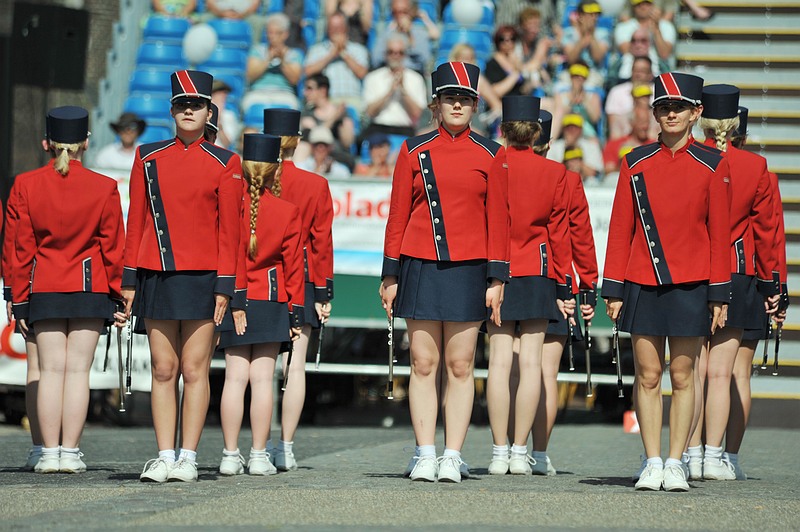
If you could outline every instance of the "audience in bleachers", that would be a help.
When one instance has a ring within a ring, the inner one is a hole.
[[[577,148],[581,150],[581,164],[578,172],[581,176],[585,185],[594,185],[601,184],[604,176],[602,154],[596,139],[588,139],[583,135],[584,129],[584,122],[583,117],[577,114],[568,114],[560,121],[561,137],[552,142],[547,158],[559,162],[563,162],[565,154],[570,150]],[[556,125],[554,117],[553,125]]]
[[[598,21],[602,11],[599,3],[595,0],[581,0],[575,12],[570,18],[571,23],[564,31],[562,39],[563,50],[568,64],[574,64],[580,61],[589,68],[589,77],[587,81],[591,85],[602,87],[607,67],[607,58],[611,45],[611,37],[609,29],[598,25]]]
[[[373,24],[374,16],[376,12],[376,7],[374,0],[325,0],[325,16],[329,17],[337,11],[342,13],[347,18],[349,29],[349,37],[351,41],[367,46],[367,41]]]
[[[228,105],[228,98],[232,89],[228,84],[219,79],[215,79],[213,83],[211,96],[212,102],[219,110],[217,140],[217,144],[227,148],[231,148],[235,147],[241,133],[243,126],[239,118],[238,113],[230,109]]]
[[[159,15],[172,17],[187,18],[195,14],[197,4],[196,0],[152,0],[152,6],[153,12]]]
[[[542,22],[549,29],[554,22],[556,14],[553,8],[556,3],[551,0],[495,0],[495,23],[497,26],[517,24],[523,11],[531,8],[535,9],[540,13]]]
[[[630,132],[628,135],[608,141],[603,151],[603,156],[604,170],[605,174],[613,176],[619,171],[622,157],[636,147],[650,143],[655,142],[656,137],[652,135],[651,128],[652,113],[647,109],[639,107],[630,114],[628,120]]]
[[[494,37],[495,52],[486,64],[485,75],[495,93],[500,98],[507,95],[528,95],[542,87],[542,80],[539,72],[526,70],[521,57],[517,52],[518,35],[515,26],[502,26],[496,30]]]
[[[139,144],[139,138],[144,132],[146,128],[146,121],[134,113],[125,112],[116,121],[109,124],[117,136],[117,141],[103,147],[98,152],[95,159],[95,164],[99,167],[106,169],[114,169],[130,171],[133,165],[136,149]]]
[[[429,65],[433,54],[432,43],[439,39],[438,28],[431,21],[424,10],[419,10],[414,0],[391,0],[390,7],[390,15],[383,29],[378,32],[370,50],[372,67],[377,68],[386,63],[388,59],[386,56],[387,36],[398,33],[405,35],[409,43],[405,61],[406,66],[420,73],[428,73]],[[431,34],[431,28],[435,29],[437,33]]]
[[[353,174],[358,176],[371,177],[391,177],[394,169],[394,163],[390,161],[391,150],[390,143],[388,136],[382,133],[374,133],[367,138],[368,154],[367,161],[363,161],[357,164],[354,170]]]
[[[537,8],[530,7],[522,10],[519,16],[519,27],[518,31],[519,39],[516,51],[522,59],[524,71],[530,72],[532,77],[538,75],[541,79],[543,87],[550,84],[550,75],[548,71],[550,50],[554,43],[553,39],[542,31],[543,22],[541,13]]]
[[[351,153],[355,146],[356,140],[356,123],[348,113],[347,106],[343,103],[333,103],[329,97],[330,82],[326,75],[318,74],[306,79],[303,89],[305,104],[301,112],[301,127],[306,138],[311,130],[317,126],[324,126],[333,133],[334,141],[333,157],[342,162],[353,167],[354,163]]]
[[[665,59],[661,59],[655,48],[651,43],[650,30],[644,27],[638,27],[631,37],[628,51],[616,57],[609,67],[606,78],[606,87],[610,87],[630,78],[634,75],[632,74],[634,57],[648,56],[651,61],[651,67],[653,78],[663,72],[668,72],[670,69],[669,61]]]
[[[334,142],[334,138],[332,133],[324,124],[313,128],[309,134],[307,140],[311,147],[311,155],[300,161],[295,161],[297,167],[302,169],[320,174],[330,178],[347,178],[351,177],[351,173],[348,167],[333,158],[332,154]]]
[[[667,62],[671,68],[674,64],[674,47],[677,37],[677,30],[671,22],[664,20],[660,17],[660,12],[653,4],[652,0],[630,0],[634,16],[629,20],[617,23],[614,30],[614,39],[618,53],[623,54],[628,53],[632,45],[631,40],[637,29],[642,28],[648,30],[649,34],[650,48],[654,51],[649,54],[656,64],[659,59]]]
[[[654,75],[652,68],[652,62],[648,56],[637,56],[633,62],[631,75],[629,80],[616,85],[608,92],[605,105],[609,139],[616,139],[627,135],[630,131],[630,118],[634,108],[634,99],[633,88],[646,85],[652,96]],[[647,100],[648,108],[652,97]]]
[[[590,70],[586,64],[580,61],[570,65],[567,71],[569,75],[569,86],[563,89],[558,90],[554,97],[553,124],[552,134],[556,138],[561,132],[560,126],[562,118],[569,114],[577,114],[583,118],[583,134],[586,139],[596,139],[599,133],[598,128],[602,115],[602,102],[598,92],[587,87],[587,79],[590,74]]]

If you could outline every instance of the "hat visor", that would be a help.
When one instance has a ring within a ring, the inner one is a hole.
[[[180,94],[172,97],[170,101],[172,104],[184,102],[190,102],[198,100],[202,100],[208,102],[212,101],[209,96],[198,94]]]
[[[437,94],[439,96],[468,96],[474,98],[478,98],[478,94],[474,91],[464,88],[445,88],[438,91]]]
[[[655,108],[659,106],[672,104],[675,103],[683,103],[688,104],[692,106],[696,106],[700,105],[700,101],[693,100],[685,97],[673,96],[663,96],[652,101],[651,107]]]

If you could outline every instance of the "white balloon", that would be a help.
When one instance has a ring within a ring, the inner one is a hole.
[[[622,11],[627,4],[629,0],[597,0],[602,9],[602,14],[609,17],[616,18]]]
[[[196,65],[202,63],[208,59],[217,45],[218,40],[216,31],[209,24],[197,24],[190,28],[186,33],[183,39],[183,50],[185,56],[191,64]]]
[[[463,25],[472,25],[477,24],[481,20],[483,12],[483,3],[477,0],[453,0],[451,3],[452,14],[455,21]]]

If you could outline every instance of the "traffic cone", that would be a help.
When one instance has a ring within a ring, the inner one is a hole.
[[[626,434],[640,434],[640,429],[635,410],[629,410],[624,413],[623,420],[623,429]]]

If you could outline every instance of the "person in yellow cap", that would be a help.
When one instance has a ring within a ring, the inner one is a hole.
[[[567,170],[577,173],[580,173],[583,162],[583,151],[577,147],[566,149],[564,155],[563,164],[566,166]]]
[[[562,43],[567,62],[571,64],[580,61],[584,62],[596,78],[590,81],[601,85],[606,72],[605,61],[611,45],[611,36],[609,30],[603,27],[598,27],[597,22],[603,10],[597,0],[581,0],[576,9],[576,15],[571,18],[571,25],[565,28]]]
[[[583,163],[580,169],[576,172],[580,174],[585,184],[599,184],[598,178],[602,180],[602,155],[596,139],[588,139],[583,135],[584,121],[580,115],[567,113],[559,123],[562,131],[562,136],[551,143],[551,148],[546,157],[557,162],[562,162],[567,151],[574,148],[578,148],[582,151]]]
[[[608,139],[614,139],[624,137],[630,133],[630,116],[634,108],[634,102],[633,89],[640,86],[647,86],[652,93],[654,74],[654,66],[652,60],[646,55],[634,57],[630,80],[618,84],[610,89],[605,101],[605,111],[608,129]],[[652,97],[647,100],[648,109]]]
[[[553,113],[554,117],[554,126],[558,126],[565,115],[570,114],[579,114],[583,119],[583,133],[586,138],[596,138],[598,134],[598,125],[602,116],[602,103],[599,93],[587,86],[587,79],[590,75],[590,69],[586,63],[579,61],[569,65],[568,71],[570,78],[569,88],[557,92],[554,97],[555,105]],[[560,134],[560,127],[555,127],[554,138]]]

